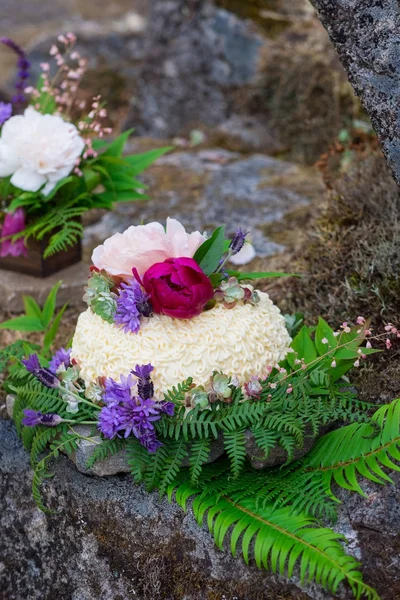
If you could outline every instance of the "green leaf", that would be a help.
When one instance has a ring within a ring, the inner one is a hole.
[[[337,339],[334,335],[334,333],[332,329],[325,320],[320,317],[318,321],[317,328],[315,334],[315,345],[319,354],[323,355],[337,347],[338,343]],[[322,340],[324,340],[324,344]]]
[[[47,354],[50,348],[53,343],[56,336],[64,313],[69,303],[66,303],[60,310],[53,321],[50,327],[46,333],[44,338],[43,345],[44,353]]]
[[[296,358],[300,359],[304,358],[305,364],[309,364],[317,358],[317,352],[313,341],[311,338],[307,327],[303,326],[292,342],[291,347],[294,351],[294,352],[287,354],[287,360],[292,367]]]
[[[30,316],[20,316],[0,323],[0,329],[8,329],[16,331],[29,332],[39,332],[44,330],[44,326],[41,320],[36,317]]]
[[[46,300],[42,311],[42,315],[43,321],[46,327],[49,325],[54,315],[56,305],[56,301],[57,295],[59,289],[62,284],[62,281],[59,281],[51,290]]]
[[[116,157],[120,157],[123,151],[125,145],[131,134],[133,133],[134,129],[129,129],[116,138],[98,158],[100,159],[106,156]]]
[[[162,148],[151,150],[144,153],[128,156],[125,156],[124,159],[130,166],[133,170],[133,175],[137,175],[141,173],[149,166],[159,158],[166,153],[175,148],[172,146],[168,146]]]
[[[247,280],[254,280],[267,278],[288,277],[292,276],[299,277],[303,276],[293,273],[277,272],[243,272],[231,270],[227,270],[228,274],[233,277],[237,277],[238,281]]]
[[[224,226],[221,226],[215,229],[211,237],[204,242],[197,250],[193,258],[199,265],[206,275],[213,273],[218,266],[223,254],[224,240]]]
[[[32,296],[22,296],[26,315],[30,317],[35,317],[41,321],[43,322],[42,319],[42,312],[39,306],[35,300]]]

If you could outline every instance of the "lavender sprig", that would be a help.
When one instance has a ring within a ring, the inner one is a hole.
[[[18,106],[25,102],[26,98],[23,93],[26,83],[30,76],[29,72],[30,64],[23,49],[11,39],[6,37],[0,37],[0,42],[12,50],[16,53],[18,57],[17,66],[19,70],[18,73],[18,77],[15,86],[17,94],[13,96],[12,101],[16,106]]]

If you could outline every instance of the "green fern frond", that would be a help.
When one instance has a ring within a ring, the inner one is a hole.
[[[371,419],[371,423],[354,423],[329,433],[322,437],[304,460],[304,468],[310,473],[319,473],[322,477],[326,490],[330,492],[333,480],[342,487],[365,495],[360,486],[358,479],[360,475],[377,483],[392,482],[391,478],[381,468],[385,467],[400,472],[400,468],[394,461],[400,461],[400,399],[396,399],[392,403],[382,406]]]
[[[46,388],[38,381],[35,378],[31,377],[24,386],[13,386],[12,389],[18,398],[21,398],[31,408],[45,413],[50,412],[57,413],[64,416],[66,405],[65,401],[61,397],[58,388],[52,389]]]
[[[169,441],[167,450],[168,454],[165,460],[159,481],[157,485],[162,496],[165,493],[169,485],[174,481],[175,481],[182,464],[188,453],[187,446],[187,442],[182,439],[178,441]]]
[[[39,427],[32,441],[31,448],[30,459],[31,465],[34,469],[38,463],[38,459],[40,455],[44,452],[52,439],[56,437],[59,433],[60,429],[59,427],[49,428],[51,427]]]
[[[44,258],[47,258],[61,251],[65,251],[70,247],[74,246],[83,235],[84,228],[82,224],[73,220],[69,220],[64,223],[59,230],[50,237],[49,241],[44,253]]]
[[[224,448],[230,460],[230,468],[234,478],[237,478],[242,470],[246,460],[246,446],[245,429],[230,431],[224,431]]]
[[[198,482],[203,466],[207,461],[209,457],[210,451],[211,441],[208,437],[194,442],[190,445],[190,455],[189,459],[190,471],[190,479],[192,483]]]
[[[350,586],[356,598],[365,597],[371,600],[379,600],[377,592],[364,583],[356,560],[351,556],[346,554],[341,543],[345,538],[329,529],[320,527],[317,520],[303,513],[295,514],[287,507],[277,509],[271,504],[267,504],[263,507],[257,507],[253,498],[246,498],[239,502],[235,502],[227,496],[219,496],[213,495],[205,497],[199,494],[199,490],[187,482],[182,482],[175,490],[175,500],[185,509],[189,498],[196,496],[193,502],[193,511],[200,526],[207,515],[207,525],[221,551],[229,537],[231,553],[236,556],[239,551],[248,565],[252,556],[258,566],[291,578],[295,568],[299,569],[301,583],[305,584],[312,580],[335,593],[342,582],[346,581]]]
[[[126,441],[127,458],[131,473],[134,480],[137,483],[144,481],[146,469],[151,468],[152,458],[148,451],[136,438],[131,436]]]
[[[95,447],[92,454],[89,458],[86,463],[86,468],[91,469],[96,463],[116,454],[120,451],[125,448],[125,444],[123,439],[117,437],[113,439],[102,440],[102,442]]]
[[[190,391],[193,383],[193,378],[189,376],[184,382],[180,383],[176,386],[173,387],[167,391],[164,395],[164,400],[167,401],[172,402],[175,404],[184,404],[186,394]]]

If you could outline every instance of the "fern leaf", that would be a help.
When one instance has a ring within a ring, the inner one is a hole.
[[[297,564],[300,568],[300,577],[302,584],[313,580],[336,593],[341,582],[347,581],[358,599],[362,593],[371,600],[378,600],[378,594],[363,582],[356,560],[351,556],[347,555],[340,543],[344,538],[331,530],[320,527],[315,519],[305,514],[293,514],[289,508],[274,509],[272,505],[268,505],[263,508],[257,508],[253,499],[248,498],[236,504],[228,497],[219,498],[210,497],[200,502],[194,502],[193,507],[197,521],[201,524],[206,513],[208,526],[218,547],[222,549],[229,530],[231,552],[235,556],[239,550],[247,564],[250,559],[251,547],[257,567],[263,567],[290,578]]]
[[[246,441],[244,433],[246,431],[242,429],[240,430],[224,432],[224,448],[230,460],[231,467],[231,471],[234,477],[238,477],[243,468],[246,458],[246,449],[245,445]]]
[[[206,438],[195,441],[190,447],[190,455],[189,459],[190,471],[190,479],[192,483],[196,483],[200,476],[202,470],[202,466],[207,462],[209,456],[210,450],[211,441],[209,438]]]
[[[164,494],[171,483],[175,481],[183,461],[188,454],[186,441],[182,439],[182,440],[176,442],[174,441],[169,442],[167,448],[166,447],[167,454],[159,480],[157,483],[157,487],[159,487],[160,495]]]
[[[377,483],[392,482],[391,478],[383,471],[382,466],[400,472],[400,467],[393,460],[400,461],[400,399],[396,399],[388,405],[382,406],[371,419],[371,423],[354,423],[329,433],[322,437],[304,460],[304,468],[311,473],[320,473],[323,479],[326,490],[330,493],[333,480],[342,487],[365,495],[360,486],[358,479],[360,475]]]
[[[152,458],[148,451],[135,437],[131,436],[126,442],[126,447],[128,463],[129,464],[132,476],[135,482],[139,483],[144,481],[146,469],[151,467]]]
[[[116,454],[120,451],[125,447],[124,441],[120,438],[116,437],[115,439],[109,440],[102,440],[102,443],[98,444],[93,451],[92,455],[89,458],[86,463],[86,468],[91,469],[96,463]]]

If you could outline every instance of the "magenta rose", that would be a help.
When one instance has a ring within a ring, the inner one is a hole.
[[[145,273],[143,277],[143,284],[146,291],[150,296],[154,311],[172,317],[184,319],[199,315],[203,310],[206,304],[212,299],[214,292],[211,282],[193,258],[181,257],[179,258],[169,258],[163,262],[152,265]]]

